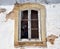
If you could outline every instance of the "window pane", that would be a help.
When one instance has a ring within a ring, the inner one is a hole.
[[[38,28],[38,20],[36,21],[37,20],[32,20],[31,23],[31,27],[34,28]]]
[[[31,11],[31,38],[34,39],[38,39],[39,38],[38,27],[38,11],[32,10]]]
[[[31,19],[38,19],[38,11],[32,10],[31,11]]]
[[[28,38],[28,11],[26,10],[27,11],[22,11],[21,20],[21,39],[25,39]]]
[[[22,11],[21,15],[22,19],[28,19],[28,10],[24,10],[26,11]]]
[[[38,30],[31,30],[32,34],[31,32],[31,37],[35,39],[39,38],[38,34]]]

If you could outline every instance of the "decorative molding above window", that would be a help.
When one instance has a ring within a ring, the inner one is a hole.
[[[19,46],[46,46],[46,13],[45,9],[46,11],[45,6],[38,4],[28,3],[24,3],[26,4],[17,4],[19,5],[16,4],[13,10],[15,13],[14,20],[15,18],[15,26],[14,39],[14,44],[16,47]]]

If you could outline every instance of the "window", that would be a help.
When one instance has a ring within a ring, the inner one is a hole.
[[[31,3],[23,3],[25,4],[17,5],[15,6],[13,11],[15,12],[15,17],[14,15],[15,23],[15,27],[14,40],[14,45],[17,46],[46,46],[46,13],[45,9],[46,11],[45,6],[44,6],[40,4],[39,4],[35,3],[37,4]]]
[[[22,41],[20,40],[24,41],[24,39],[26,39],[25,42],[26,40],[30,41],[34,40],[34,41],[38,40],[39,42],[41,40],[41,36],[40,33],[41,35],[40,30],[40,26],[39,28],[40,23],[40,19],[37,18],[40,18],[40,13],[39,13],[40,11],[38,13],[38,10],[22,10],[24,11],[20,11],[20,13],[18,13],[22,15],[21,16],[19,14],[19,19],[18,22],[19,20],[20,25],[18,26],[19,30],[19,41]],[[39,16],[37,15],[39,14]],[[19,28],[19,26],[20,26],[20,27]],[[39,39],[39,37],[40,37],[40,38]]]

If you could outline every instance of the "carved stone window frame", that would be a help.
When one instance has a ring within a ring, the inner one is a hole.
[[[44,6],[40,4],[39,4],[35,3],[37,4],[33,3],[23,3],[25,4],[21,4],[15,5],[14,9],[15,15],[15,25],[14,38],[14,43],[15,47],[24,46],[46,46],[46,11],[45,6]],[[36,9],[40,10],[40,20],[41,18],[40,22],[41,22],[40,26],[41,30],[40,28],[41,36],[41,42],[19,42],[18,39],[18,18],[19,14],[18,16],[19,12],[20,11],[25,9]]]

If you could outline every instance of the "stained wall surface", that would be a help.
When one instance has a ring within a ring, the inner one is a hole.
[[[47,47],[44,48],[40,47],[25,47],[25,49],[60,49],[60,4],[53,4],[49,5],[45,5],[46,9],[46,37],[47,37],[52,34],[58,36],[58,38],[54,41],[54,45],[51,45],[50,42],[47,42]],[[6,12],[0,13],[0,49],[21,49],[19,48],[15,48],[14,45],[14,20],[8,19],[6,22],[6,18],[5,18],[8,13],[13,10],[14,6],[15,5],[9,5],[11,6],[6,5],[2,5],[1,7],[0,5],[0,8],[6,8]]]

